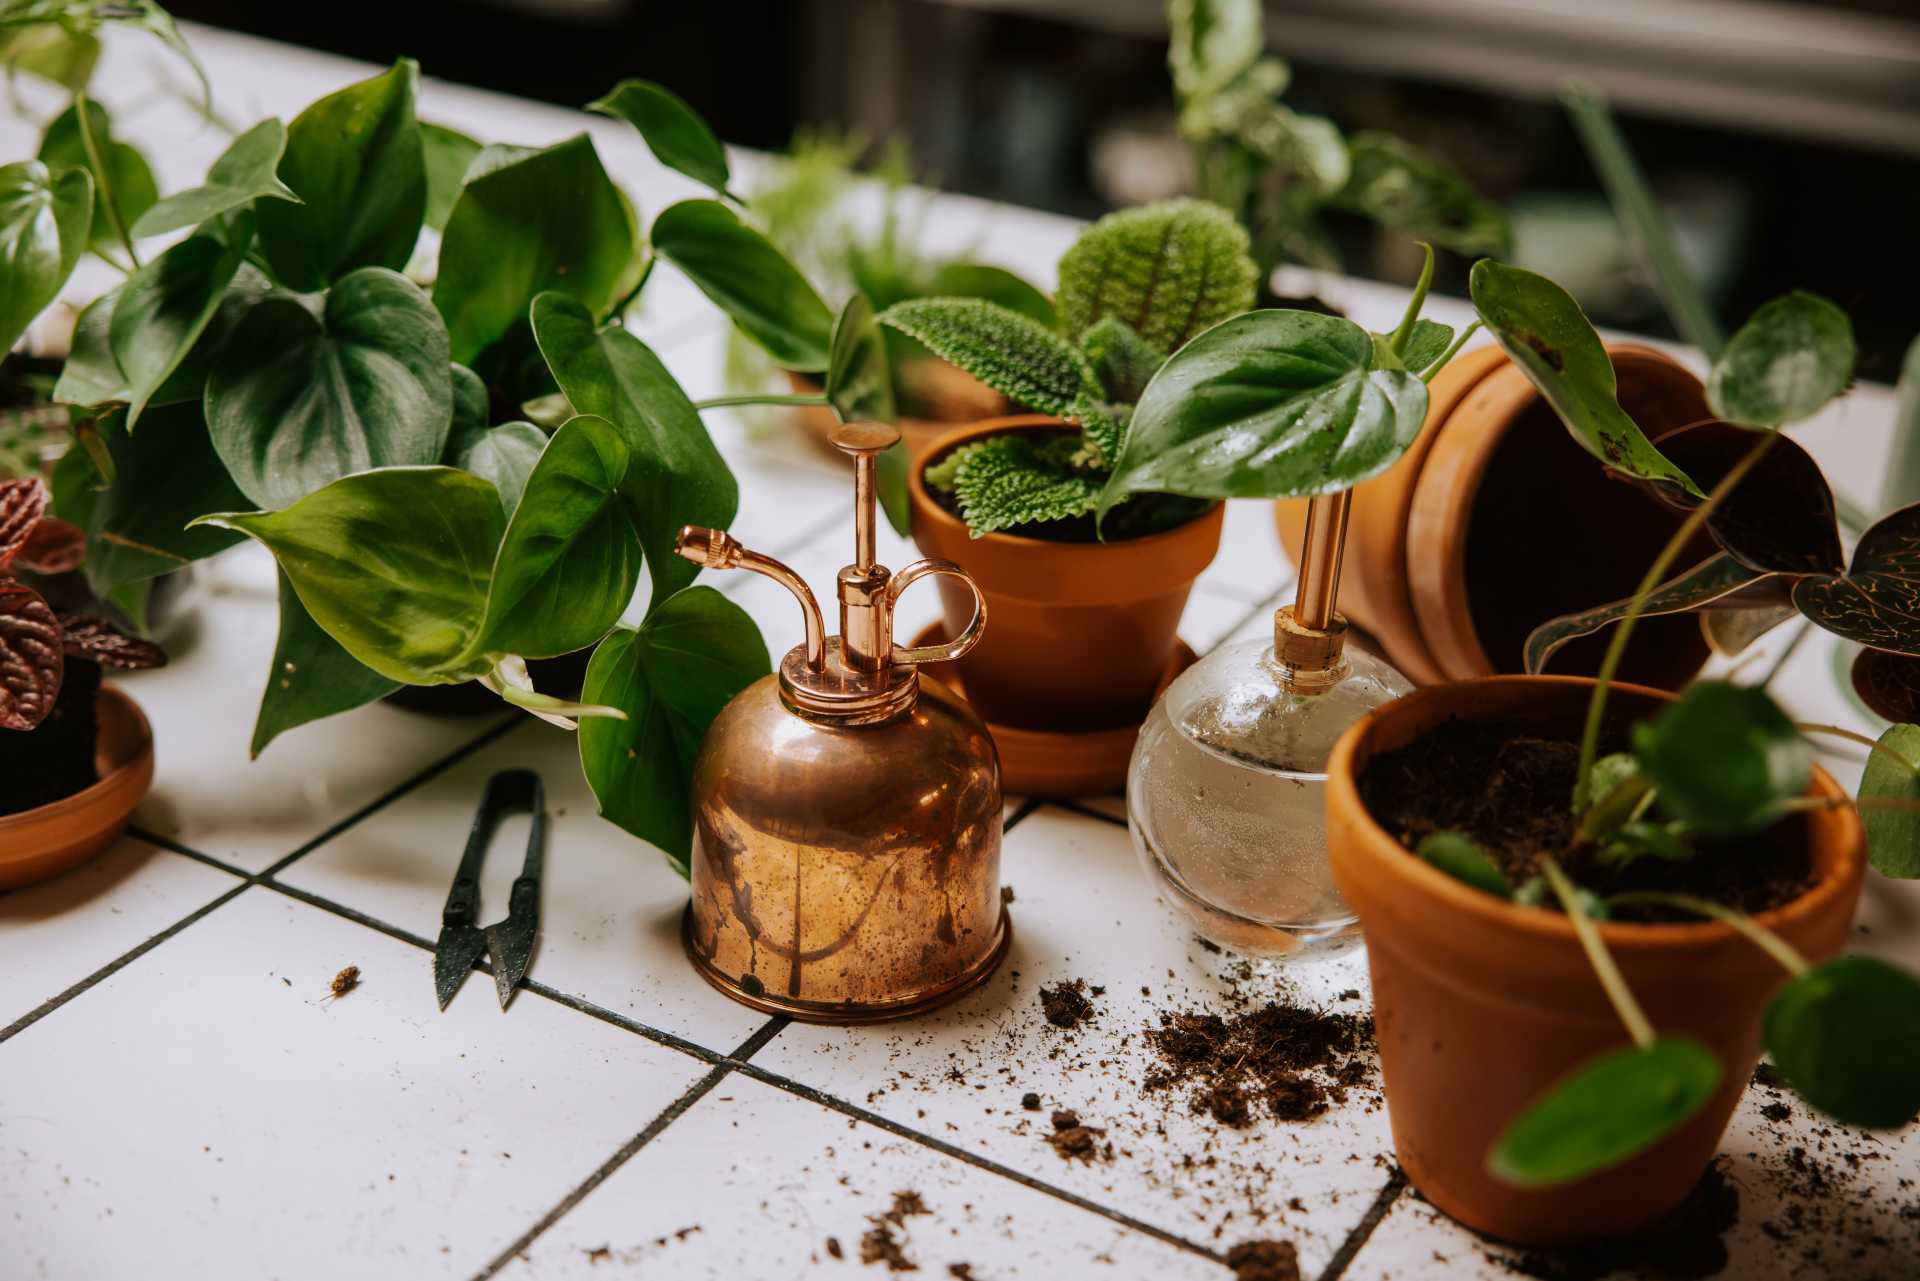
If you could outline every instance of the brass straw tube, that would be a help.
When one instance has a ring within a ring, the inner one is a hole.
[[[864,574],[875,566],[877,551],[875,520],[877,503],[876,488],[876,455],[868,451],[855,455],[855,567]]]
[[[1329,629],[1334,619],[1345,536],[1351,502],[1351,490],[1332,495],[1316,497],[1309,500],[1294,615],[1296,622],[1302,627],[1318,631]]]

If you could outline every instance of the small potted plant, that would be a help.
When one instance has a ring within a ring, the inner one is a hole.
[[[1698,587],[1690,604],[1774,612],[1783,598],[1820,625],[1908,657],[1920,652],[1920,627],[1881,606],[1920,587],[1896,548],[1920,518],[1920,508],[1895,513],[1864,538],[1850,570],[1792,575],[1784,595],[1739,595],[1831,531],[1831,499],[1777,432],[1845,389],[1854,359],[1851,332],[1838,308],[1800,293],[1766,305],[1726,347],[1707,386],[1717,413],[1742,433],[1738,457],[1690,477],[1605,396],[1604,349],[1571,298],[1543,278],[1486,261],[1474,269],[1480,314],[1585,448],[1618,474],[1659,491],[1688,512],[1615,620],[1597,679],[1508,676],[1424,689],[1369,716],[1340,740],[1329,768],[1328,823],[1334,875],[1366,930],[1391,1120],[1401,1163],[1429,1200],[1472,1226],[1516,1241],[1546,1243],[1633,1232],[1679,1204],[1710,1159],[1764,1043],[1779,1070],[1814,1106],[1855,1125],[1899,1126],[1920,1107],[1920,983],[1868,958],[1841,957],[1867,859],[1889,876],[1920,876],[1920,726],[1897,725],[1875,744],[1857,803],[1815,766],[1804,734],[1848,732],[1793,723],[1761,690],[1703,681],[1682,697],[1612,683],[1637,618]],[[1695,535],[1708,530],[1727,549],[1675,583],[1664,581]],[[1730,584],[1716,593],[1700,587],[1715,571]]]

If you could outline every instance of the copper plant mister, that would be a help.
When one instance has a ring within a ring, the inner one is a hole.
[[[875,562],[875,459],[900,438],[893,426],[852,422],[836,428],[831,440],[855,459],[855,558],[836,578],[842,635],[828,638],[814,594],[787,565],[746,549],[724,532],[690,526],[679,534],[678,553],[706,567],[749,569],[784,585],[800,603],[806,636],[769,675],[734,697],[709,729],[694,768],[691,900],[682,926],[686,951],[705,979],[736,1000],[759,1009],[818,1022],[857,1023],[904,1017],[952,999],[987,979],[1007,951],[1011,928],[998,885],[1002,800],[997,752],[983,723],[948,688],[920,673],[920,665],[957,658],[978,643],[986,621],[984,600],[962,568],[946,560],[921,560],[895,574]],[[977,608],[971,626],[949,644],[908,649],[893,644],[892,614],[901,593],[923,577],[951,575],[973,587]]]

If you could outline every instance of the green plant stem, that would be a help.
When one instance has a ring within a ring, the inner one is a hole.
[[[1609,903],[1635,903],[1666,906],[1693,913],[1728,925],[1775,959],[1791,974],[1797,976],[1811,968],[1810,963],[1780,936],[1762,926],[1745,914],[1709,900],[1686,894],[1652,891],[1632,891],[1609,896]]]
[[[1774,432],[1766,432],[1759,442],[1731,468],[1697,508],[1683,521],[1647,571],[1628,610],[1616,626],[1598,672],[1584,728],[1576,778],[1576,809],[1584,796],[1587,779],[1597,757],[1602,718],[1610,685],[1624,656],[1626,646],[1651,593],[1665,579],[1673,563],[1729,492],[1760,462],[1779,436]]]
[[[694,409],[701,411],[716,408],[756,405],[775,405],[817,407],[827,407],[830,403],[825,394],[773,394],[769,393],[726,396],[695,402]]]
[[[1476,318],[1455,339],[1453,343],[1420,375],[1423,381],[1430,383],[1435,376],[1451,362],[1474,333],[1482,327],[1482,322]]]
[[[1432,246],[1425,242],[1420,242],[1425,252],[1425,259],[1421,273],[1402,319],[1389,341],[1390,348],[1396,357],[1401,356],[1418,320],[1431,287],[1435,266],[1435,256]]]
[[[1542,860],[1541,869],[1568,917],[1598,979],[1636,1045],[1643,1049],[1650,1048],[1656,1039],[1652,1025],[1639,1005],[1600,936],[1597,926],[1580,906],[1573,884],[1555,860],[1549,857]]]
[[[1795,728],[1804,733],[1821,733],[1845,739],[1879,752],[1901,765],[1909,774],[1920,774],[1920,766],[1903,754],[1868,736],[1842,727],[1817,723],[1796,723]]]
[[[139,270],[141,263],[125,222],[114,199],[111,181],[102,152],[93,131],[88,110],[89,102],[86,92],[82,89],[74,94],[74,106],[84,148],[93,173],[100,200],[133,268]]]
[[[1656,786],[1648,790],[1639,800],[1627,819],[1629,823],[1641,821],[1650,808],[1657,797],[1659,790]]]

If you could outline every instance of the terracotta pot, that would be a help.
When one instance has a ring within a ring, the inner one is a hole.
[[[910,463],[918,463],[939,440],[958,426],[1004,415],[1011,406],[1007,398],[945,361],[923,359],[913,363],[922,371],[922,397],[933,409],[933,417],[900,416],[895,420],[907,447]],[[794,411],[807,434],[842,463],[849,461],[847,455],[831,445],[829,436],[840,419],[832,409],[825,407],[796,407]],[[824,389],[814,376],[788,371],[787,378],[795,394],[820,395]]]
[[[1641,575],[1683,517],[1616,479],[1574,441],[1526,377],[1498,347],[1485,347],[1458,357],[1432,381],[1427,422],[1412,448],[1391,470],[1355,489],[1339,606],[1344,615],[1378,639],[1390,661],[1418,685],[1521,671],[1524,640],[1533,627],[1554,617],[1632,595]],[[1699,379],[1661,353],[1637,345],[1609,346],[1618,377],[1620,404],[1650,436],[1712,417]],[[1696,675],[1710,654],[1694,617],[1644,619],[1622,664],[1623,679],[1676,689]],[[1551,665],[1555,671],[1591,674],[1608,639],[1604,633],[1568,644]],[[1282,543],[1298,563],[1306,503],[1281,501],[1275,514]],[[1703,536],[1680,563],[1689,566],[1713,552]]]
[[[53,877],[101,852],[116,841],[151,784],[154,762],[152,729],[142,710],[129,696],[114,687],[101,687],[97,700],[98,733],[95,758],[100,780],[89,787],[61,800],[0,818],[0,891],[15,889]]]
[[[1600,924],[1601,934],[1656,1029],[1694,1037],[1720,1057],[1723,1087],[1690,1125],[1623,1165],[1562,1188],[1523,1191],[1493,1180],[1483,1165],[1490,1146],[1518,1112],[1581,1062],[1629,1041],[1564,915],[1510,904],[1452,879],[1408,852],[1365,812],[1355,781],[1374,754],[1400,748],[1449,718],[1537,722],[1558,736],[1577,737],[1592,687],[1590,679],[1502,677],[1418,690],[1359,721],[1337,743],[1327,768],[1328,841],[1335,883],[1358,915],[1365,935],[1389,1114],[1400,1164],[1427,1199],[1469,1226],[1513,1241],[1543,1245],[1623,1234],[1647,1226],[1680,1205],[1709,1162],[1759,1057],[1762,1012],[1786,976],[1781,966],[1723,924]],[[1860,894],[1865,860],[1864,830],[1856,811],[1846,807],[1796,817],[1812,852],[1815,883],[1803,896],[1756,918],[1816,962],[1841,951]],[[1617,690],[1610,705],[1622,717],[1642,717],[1672,695],[1631,685]],[[1814,794],[1845,797],[1831,776],[1816,770]]]
[[[1218,505],[1191,522],[1160,534],[1109,543],[1063,543],[996,533],[973,539],[964,522],[935,503],[922,478],[926,466],[955,447],[989,436],[1017,430],[1060,429],[1060,421],[1040,415],[988,420],[948,434],[909,470],[914,540],[926,555],[954,560],[974,576],[987,600],[988,624],[982,643],[955,664],[970,703],[991,724],[1038,731],[1079,732],[1140,724],[1175,652],[1177,629],[1194,580],[1214,558],[1220,540],[1224,509]],[[963,583],[938,578],[949,635],[957,634],[973,614],[972,596]]]

